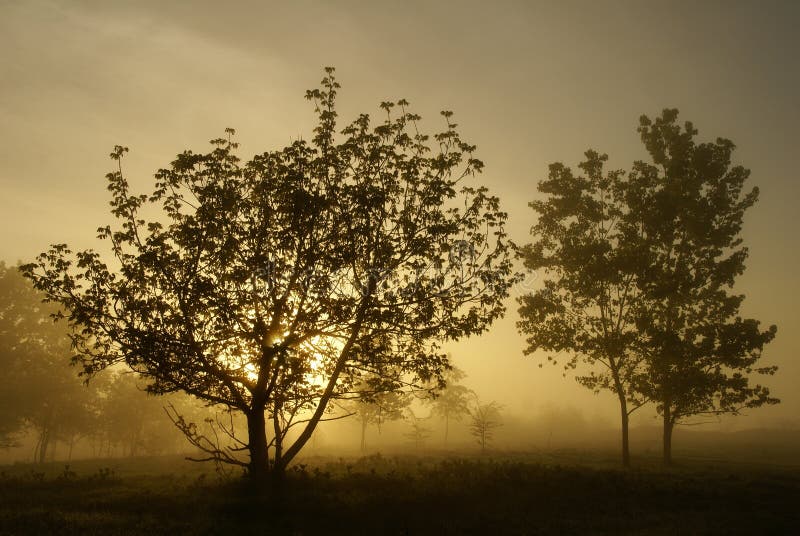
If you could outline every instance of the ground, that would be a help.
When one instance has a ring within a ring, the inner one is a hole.
[[[289,534],[294,535],[345,534],[794,534],[800,524],[800,467],[715,461],[683,462],[668,471],[659,468],[656,459],[638,459],[631,470],[617,469],[613,456],[597,452],[559,451],[545,454],[513,453],[483,457],[375,455],[361,458],[309,457],[290,470],[281,499],[269,492],[257,495],[236,475],[219,475],[212,465],[189,464],[178,457],[82,461],[41,466],[21,464],[0,467],[0,534],[170,534]]]

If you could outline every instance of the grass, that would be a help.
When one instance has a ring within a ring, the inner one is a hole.
[[[491,459],[368,455],[362,458],[308,458],[289,472],[282,497],[268,493],[256,494],[239,478],[220,478],[209,465],[189,465],[174,457],[89,461],[47,466],[17,465],[0,468],[0,534],[194,534],[517,534],[793,534],[800,521],[800,470],[765,466],[701,462],[686,464],[665,472],[646,459],[628,472],[609,466],[605,457],[570,451],[548,455],[508,454]]]

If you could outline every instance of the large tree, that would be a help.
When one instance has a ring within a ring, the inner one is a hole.
[[[522,249],[526,268],[543,276],[543,288],[520,297],[518,330],[527,336],[526,355],[541,349],[553,364],[563,359],[565,370],[573,369],[582,361],[590,366],[586,374],[576,377],[581,384],[595,391],[610,390],[616,395],[620,406],[622,438],[622,462],[627,467],[630,462],[628,431],[629,416],[645,402],[634,387],[639,377],[640,356],[632,350],[638,336],[634,313],[638,292],[635,275],[641,254],[639,229],[628,221],[630,212],[626,204],[627,177],[623,171],[603,171],[607,156],[590,150],[585,153],[586,159],[578,165],[583,174],[577,174],[561,163],[550,164],[549,177],[539,182],[538,188],[544,197],[529,204],[539,216],[531,231],[535,241]]]
[[[665,463],[671,463],[671,442],[674,425],[692,416],[738,412],[742,409],[777,403],[765,386],[749,384],[748,373],[774,374],[776,366],[757,366],[764,347],[776,334],[775,325],[763,330],[756,319],[741,319],[739,310],[745,296],[732,292],[736,277],[744,271],[748,250],[742,244],[741,234],[744,212],[757,201],[758,188],[744,189],[750,171],[741,166],[732,164],[733,142],[720,138],[714,142],[698,143],[695,139],[698,132],[690,122],[679,124],[677,109],[667,109],[654,120],[642,115],[638,131],[652,161],[634,163],[628,197],[631,210],[645,237],[647,260],[637,278],[640,291],[639,325],[644,337],[640,339],[642,355],[646,357],[646,381],[639,385],[643,395],[655,401],[663,422],[663,455]]]
[[[148,389],[156,393],[182,391],[246,415],[248,462],[240,461],[223,449],[214,450],[209,457],[245,465],[253,478],[279,477],[309,439],[334,398],[352,387],[350,377],[365,371],[398,370],[410,381],[424,382],[448,369],[447,359],[440,351],[441,342],[479,334],[504,313],[503,301],[515,279],[512,266],[513,247],[503,230],[507,215],[486,188],[471,183],[484,165],[472,155],[475,147],[463,142],[447,111],[444,130],[431,139],[418,131],[419,116],[410,112],[406,100],[381,103],[384,119],[376,121],[364,113],[338,132],[335,103],[339,86],[330,67],[320,87],[305,94],[315,107],[319,121],[311,141],[300,140],[283,149],[260,154],[241,164],[230,129],[226,138],[213,140],[213,151],[201,154],[186,151],[158,173],[150,194],[134,194],[120,166],[127,149],[117,146],[111,155],[120,165],[108,177],[112,211],[119,225],[100,227],[99,238],[108,242],[113,260],[93,250],[73,253],[66,245],[55,245],[23,270],[48,297],[62,305],[71,328],[76,360],[90,374],[116,363],[125,363],[150,381]]]

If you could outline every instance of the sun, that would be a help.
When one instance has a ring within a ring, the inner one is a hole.
[[[304,374],[304,381],[311,386],[319,387],[326,384],[326,357],[331,355],[331,350],[335,351],[339,345],[334,342],[326,341],[320,337],[315,337],[299,346],[300,354],[306,356],[308,372]],[[257,382],[259,371],[254,359],[243,354],[245,353],[223,352],[220,361],[227,367],[239,371],[249,382]],[[280,339],[274,342],[280,343]]]

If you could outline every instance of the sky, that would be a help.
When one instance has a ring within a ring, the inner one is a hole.
[[[302,98],[306,89],[317,87],[325,66],[335,66],[340,83],[339,112],[343,121],[361,112],[378,113],[380,101],[406,98],[423,118],[422,129],[432,133],[442,128],[441,109],[453,110],[463,137],[478,146],[477,155],[487,166],[480,180],[499,196],[509,215],[509,232],[518,243],[528,242],[535,215],[526,204],[537,197],[536,184],[555,160],[574,167],[589,147],[608,154],[611,168],[629,168],[632,161],[645,156],[636,131],[639,116],[675,107],[697,126],[701,141],[727,137],[736,143],[735,161],[752,170],[750,185],[761,188],[760,202],[747,213],[743,235],[751,256],[736,288],[747,296],[741,313],[778,326],[778,336],[764,353],[764,363],[781,367],[777,375],[764,381],[783,403],[716,424],[724,429],[767,426],[800,426],[800,314],[796,308],[800,190],[797,169],[800,80],[800,2],[676,1],[453,2],[391,1],[243,1],[141,2],[0,0],[0,261],[28,261],[51,244],[65,242],[78,249],[95,246],[95,229],[109,220],[104,175],[112,169],[108,155],[116,143],[130,148],[125,171],[134,189],[149,190],[153,173],[185,149],[201,151],[227,127],[235,127],[243,158],[311,136],[314,109]],[[594,395],[556,368],[539,368],[542,355],[523,357],[524,338],[516,333],[516,302],[508,300],[509,313],[484,336],[450,345],[455,363],[469,375],[465,382],[487,400],[498,400],[509,412],[520,415],[547,406],[579,408],[589,417],[613,420],[619,411],[612,393]],[[653,408],[644,408],[633,422],[656,425]]]

